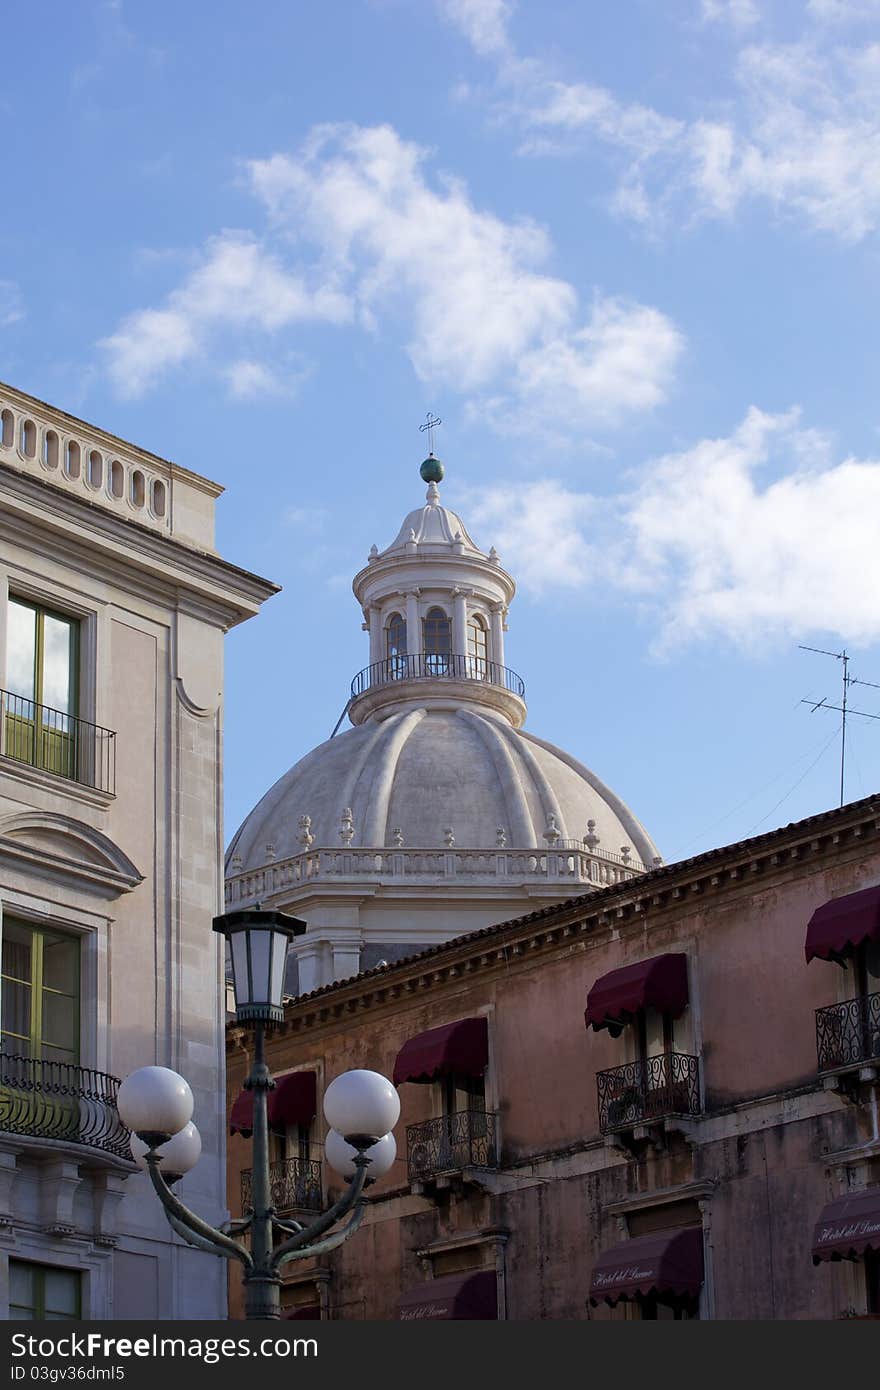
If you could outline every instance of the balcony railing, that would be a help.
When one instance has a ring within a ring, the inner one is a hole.
[[[270,1181],[271,1205],[281,1214],[297,1211],[321,1211],[323,1203],[322,1182],[322,1166],[320,1160],[306,1160],[299,1158],[291,1158],[270,1164]],[[241,1172],[241,1210],[245,1213],[252,1207],[252,1170],[248,1169]]]
[[[112,731],[6,691],[0,691],[0,753],[15,760],[111,794],[115,793],[116,734]]]
[[[116,1102],[119,1081],[116,1077],[74,1065],[0,1053],[0,1132],[69,1142],[131,1160],[130,1133],[119,1118]]]
[[[408,1178],[410,1182],[419,1182],[443,1174],[458,1172],[468,1168],[492,1169],[497,1167],[496,1128],[495,1113],[482,1111],[465,1111],[437,1118],[407,1127],[407,1150]]]
[[[600,1131],[604,1133],[652,1123],[667,1117],[699,1115],[700,1111],[699,1066],[697,1057],[674,1053],[666,1053],[597,1073]]]
[[[363,694],[369,689],[404,680],[433,680],[442,679],[475,681],[502,688],[523,699],[526,688],[520,676],[510,669],[481,657],[446,654],[419,653],[417,654],[393,656],[369,666],[357,674],[351,684],[351,695],[353,699]]]
[[[862,1064],[880,1061],[880,993],[874,993],[816,1010],[816,1031],[818,1066],[820,1072],[833,1071]]]

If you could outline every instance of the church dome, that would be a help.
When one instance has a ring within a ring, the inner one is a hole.
[[[646,831],[627,808],[593,773],[558,747],[512,725],[493,710],[466,707],[425,709],[419,706],[367,722],[318,746],[286,773],[256,806],[229,847],[238,873],[265,864],[268,855],[284,860],[310,846],[339,847],[347,836],[354,847],[443,848],[451,837],[457,847],[489,850],[501,844],[514,849],[539,849],[585,844],[616,858],[622,854],[649,866],[657,852]]]
[[[375,546],[352,584],[370,631],[371,664],[355,677],[347,712],[355,727],[310,751],[273,786],[245,821],[228,850],[236,873],[299,854],[311,847],[442,849],[450,844],[472,850],[583,847],[602,855],[649,866],[657,854],[651,838],[621,800],[588,769],[567,753],[521,728],[526,715],[523,680],[504,665],[504,619],[516,585],[493,550],[481,552],[458,515],[441,503],[438,483],[431,478],[424,506],[407,513],[395,539],[381,552]]]

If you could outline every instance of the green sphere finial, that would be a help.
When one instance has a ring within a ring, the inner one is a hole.
[[[446,471],[441,462],[430,453],[418,471],[423,479],[423,482],[442,482]]]
[[[443,463],[431,453],[422,463],[419,470],[421,478],[427,483],[439,483],[444,479],[445,469]]]

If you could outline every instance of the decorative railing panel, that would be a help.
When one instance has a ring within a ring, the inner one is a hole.
[[[116,1102],[119,1081],[116,1077],[74,1065],[0,1053],[0,1132],[64,1141],[103,1151],[124,1159],[131,1159],[130,1133],[119,1118]]]
[[[681,1115],[696,1115],[700,1113],[699,1065],[697,1057],[674,1053],[666,1053],[597,1073],[597,1083],[600,1129],[602,1133],[653,1122],[666,1117]]]
[[[403,680],[430,680],[445,679],[475,681],[503,688],[522,699],[525,695],[525,686],[520,676],[510,669],[481,657],[446,654],[419,653],[410,655],[393,656],[365,668],[356,675],[351,685],[351,697],[355,699],[370,689]]]
[[[0,691],[0,753],[15,760],[111,794],[115,793],[116,734],[112,731],[6,691]]]
[[[322,1166],[320,1160],[306,1160],[299,1158],[291,1158],[270,1164],[270,1181],[271,1203],[278,1213],[298,1211],[321,1211],[323,1204],[322,1181]],[[252,1206],[252,1169],[241,1172],[241,1209],[244,1214]]]
[[[496,1139],[496,1117],[494,1113],[482,1111],[464,1111],[440,1117],[407,1127],[407,1160],[409,1182],[419,1182],[441,1174],[459,1172],[467,1168],[493,1169],[498,1166]]]
[[[880,1060],[880,993],[874,993],[816,1010],[816,1031],[818,1066],[819,1072],[830,1071]]]

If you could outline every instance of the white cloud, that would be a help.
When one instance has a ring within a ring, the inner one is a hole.
[[[583,530],[596,512],[599,504],[591,495],[574,492],[553,478],[525,484],[499,486],[473,492],[467,502],[468,524],[490,535],[506,567],[514,572],[520,586],[539,594],[559,588],[578,589],[587,585],[594,561],[594,552]]]
[[[7,327],[23,319],[25,314],[22,294],[19,285],[12,280],[0,279],[0,326]]]
[[[250,184],[268,216],[269,230],[263,240],[227,233],[211,242],[202,261],[161,308],[134,313],[104,344],[118,388],[131,394],[148,388],[165,369],[208,351],[211,331],[230,324],[269,333],[313,318],[337,324],[356,322],[366,331],[401,334],[416,373],[425,383],[474,397],[492,420],[525,428],[551,416],[559,434],[572,427],[616,425],[628,412],[652,409],[665,399],[683,343],[675,325],[659,309],[598,294],[586,311],[574,286],[544,269],[553,249],[546,231],[529,220],[507,220],[475,206],[464,183],[446,174],[429,180],[426,152],[388,127],[365,128],[349,125],[317,127],[299,150],[250,163]],[[238,397],[269,389],[271,374],[260,355],[245,354],[224,371]]]
[[[343,322],[350,317],[350,305],[331,282],[310,286],[302,274],[284,269],[277,257],[247,233],[225,232],[209,241],[201,262],[182,285],[170,294],[163,308],[141,310],[127,317],[115,332],[99,344],[105,351],[108,371],[120,395],[138,396],[154,384],[164,371],[197,357],[205,348],[211,331],[223,326],[255,327],[270,333],[290,324],[307,321]]]
[[[520,152],[532,155],[577,151],[585,140],[604,142],[617,158],[617,184],[609,200],[618,213],[655,227],[701,218],[731,217],[744,203],[759,201],[844,241],[856,242],[880,229],[880,43],[826,47],[820,30],[809,27],[802,39],[791,44],[754,44],[732,49],[732,86],[724,118],[679,119],[640,104],[621,101],[605,88],[590,83],[561,81],[543,62],[517,55],[510,42],[492,49],[474,47],[493,64],[496,85],[492,103],[496,114],[517,123],[526,133]],[[839,22],[880,16],[880,0],[814,0],[808,9],[814,20]],[[701,13],[706,20],[726,20],[744,34],[761,15],[753,0],[703,0]],[[468,25],[446,5],[442,11],[473,44]]]
[[[692,447],[650,462],[636,491],[603,500],[568,489],[555,480],[483,492],[475,508],[476,518],[502,551],[506,565],[521,576],[525,586],[541,591],[554,586],[587,592],[596,577],[643,604],[657,628],[657,648],[722,637],[748,648],[776,639],[825,635],[866,643],[880,639],[880,549],[876,542],[876,518],[880,510],[880,460],[834,459],[828,439],[800,425],[797,410],[774,416],[753,408],[730,437],[702,440]]]
[[[745,29],[760,22],[761,16],[759,8],[755,0],[701,0],[701,16],[705,22],[725,22],[737,29]]]
[[[874,20],[880,18],[880,0],[808,0],[807,10],[817,21],[832,24],[843,24]]]
[[[303,373],[286,373],[266,363],[253,359],[238,359],[227,367],[223,373],[229,385],[231,397],[236,400],[245,401],[274,396],[287,396],[293,394],[303,379]]]
[[[514,7],[508,0],[440,0],[440,6],[448,20],[461,30],[478,54],[488,56],[504,53],[508,47],[507,23]]]

